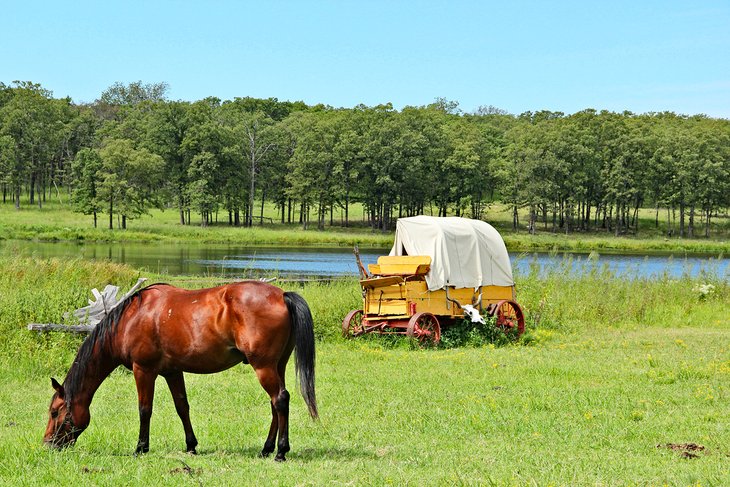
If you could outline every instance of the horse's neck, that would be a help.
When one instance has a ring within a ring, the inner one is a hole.
[[[80,368],[76,370],[70,370],[68,376],[74,374],[78,374],[72,391],[73,401],[77,407],[88,408],[92,400],[95,393],[101,384],[119,364],[119,360],[100,349],[104,347],[95,347],[93,353],[89,356],[84,365],[78,363],[78,356],[72,368]]]

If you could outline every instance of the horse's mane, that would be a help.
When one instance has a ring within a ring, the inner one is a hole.
[[[77,393],[86,374],[89,362],[97,345],[103,350],[106,346],[110,338],[114,336],[118,327],[119,320],[124,312],[136,297],[140,302],[142,293],[152,288],[164,284],[158,283],[143,288],[132,294],[116,305],[94,328],[81,345],[64,381],[65,398],[69,403]]]

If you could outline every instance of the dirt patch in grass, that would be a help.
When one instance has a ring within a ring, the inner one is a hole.
[[[661,444],[657,445],[657,448],[666,448],[679,453],[682,458],[689,459],[694,459],[699,457],[699,453],[703,452],[706,450],[705,446],[694,443],[668,443],[666,444]]]
[[[198,475],[202,472],[202,468],[193,468],[184,463],[184,466],[182,467],[175,468],[170,471],[170,474],[187,474],[192,476],[194,475]]]

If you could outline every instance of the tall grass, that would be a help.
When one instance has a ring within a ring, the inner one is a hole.
[[[701,325],[707,328],[725,327],[730,319],[730,287],[727,276],[703,275],[699,277],[623,278],[616,276],[606,267],[590,263],[576,276],[569,258],[545,276],[536,265],[524,274],[516,273],[517,300],[525,310],[528,330],[541,330],[541,334],[557,332],[566,334],[601,328],[634,329],[638,327],[683,327]],[[26,323],[63,322],[63,313],[85,305],[93,287],[100,289],[111,282],[127,290],[140,276],[140,272],[126,266],[103,261],[93,262],[77,259],[42,259],[0,253],[0,332],[4,338],[0,345],[3,358],[38,348],[38,342],[57,340],[54,335],[35,335],[25,331]],[[281,282],[282,287],[301,293],[308,302],[315,317],[317,338],[327,341],[339,340],[342,319],[349,310],[362,307],[361,288],[355,278],[345,278],[329,282],[297,283]],[[219,277],[189,279],[145,274],[153,282],[163,281],[189,288],[204,287],[220,284]],[[711,292],[703,295],[698,288],[703,284],[712,284]]]
[[[726,326],[730,323],[730,276],[721,276],[710,273],[703,273],[697,277],[692,277],[687,273],[677,279],[666,275],[656,278],[632,276],[618,276],[607,267],[589,260],[577,276],[570,258],[566,258],[560,266],[543,276],[536,264],[525,274],[516,273],[518,302],[525,308],[529,327],[571,332],[586,330],[612,328],[634,329],[638,327],[683,327],[700,325],[707,328],[716,328]],[[712,284],[712,292],[704,294],[699,289],[702,284]]]
[[[63,313],[86,305],[92,287],[101,289],[109,282],[128,288],[137,280],[138,272],[127,266],[106,262],[94,262],[77,259],[68,260],[10,256],[0,254],[0,363],[4,367],[16,367],[28,364],[32,370],[57,366],[61,363],[68,363],[69,356],[80,342],[80,338],[64,334],[35,334],[26,330],[27,323],[63,323]]]

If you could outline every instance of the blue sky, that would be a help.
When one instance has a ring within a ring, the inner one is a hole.
[[[270,97],[343,107],[391,102],[396,107],[430,104],[437,96],[458,102],[465,112],[490,104],[514,114],[545,109],[572,113],[587,108],[637,112],[666,111],[730,118],[730,1],[435,1],[132,1],[87,2],[4,2],[0,9],[0,81],[27,80],[40,83],[57,97],[69,96],[76,102],[92,101],[114,82],[168,82],[170,99],[197,100],[210,95],[229,100],[237,96]]]

